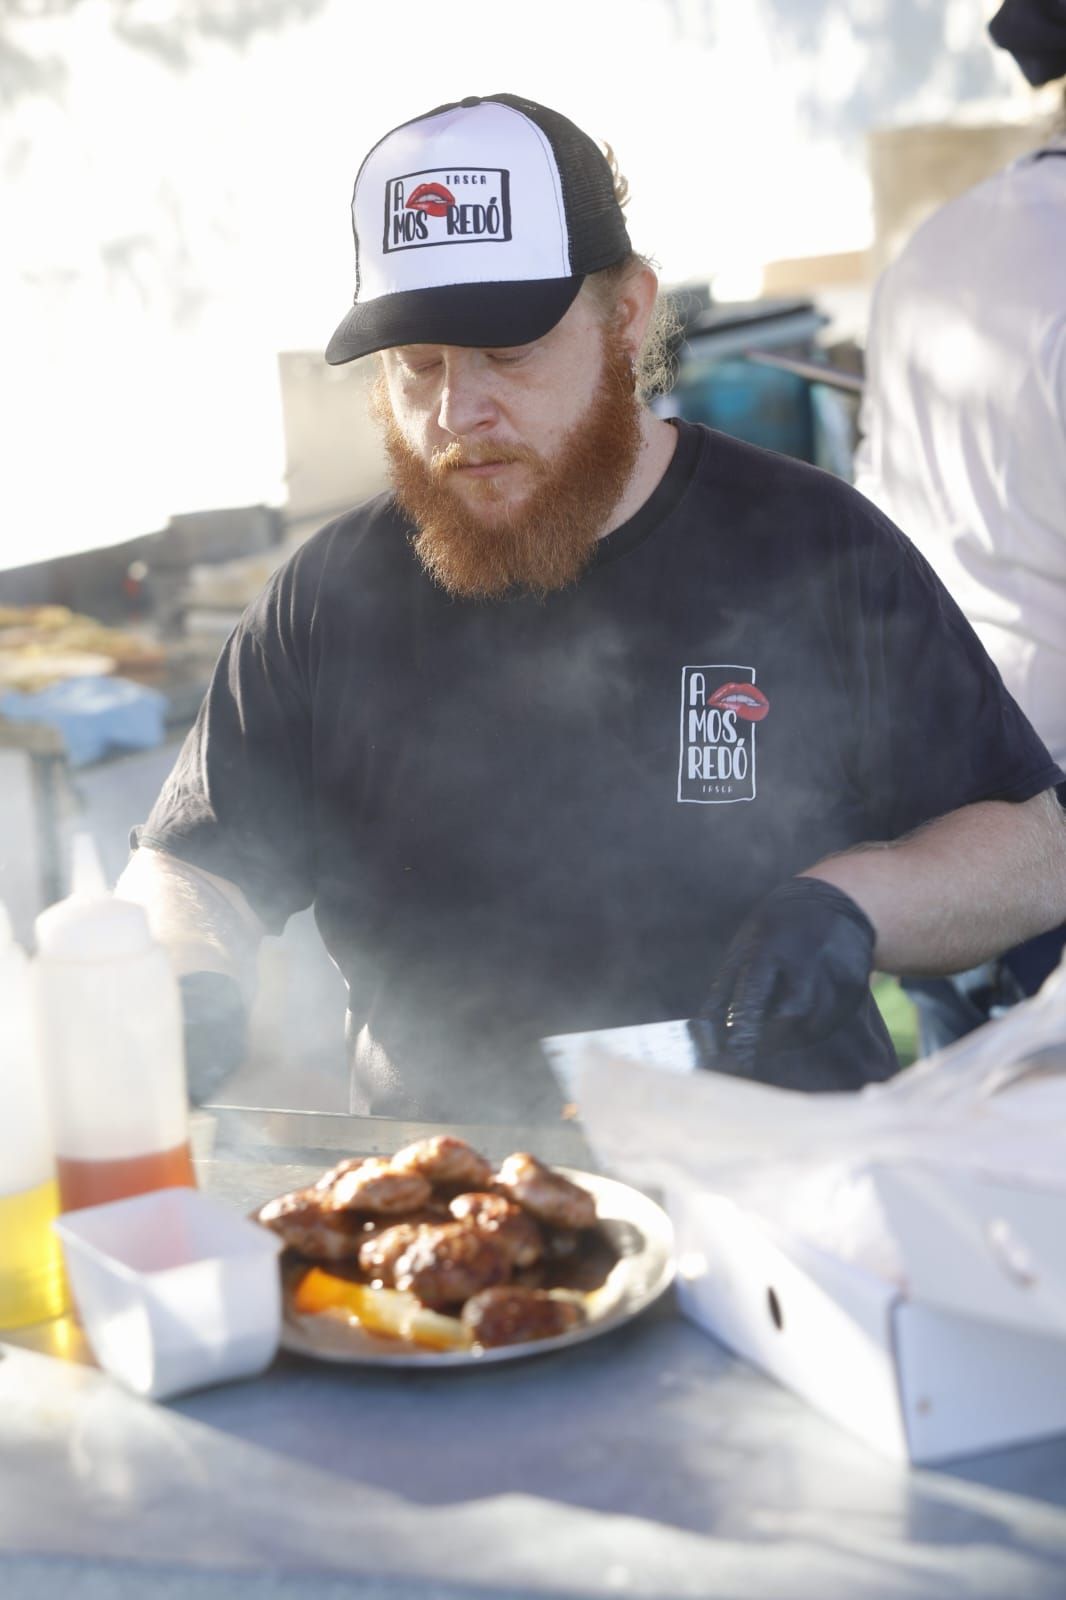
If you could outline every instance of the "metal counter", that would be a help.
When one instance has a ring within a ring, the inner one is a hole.
[[[668,1298],[627,1326],[569,1350],[486,1367],[428,1372],[329,1366],[282,1355],[264,1376],[154,1406],[127,1395],[90,1366],[70,1319],[7,1337],[0,1362],[0,1592],[6,1600],[155,1600],[231,1596],[455,1600],[459,1596],[701,1597],[718,1600],[1061,1600],[1066,1592],[1066,1439],[962,1461],[943,1471],[911,1471],[886,1463],[681,1320]],[[215,1149],[200,1167],[205,1185],[244,1209],[315,1174],[340,1153],[387,1151],[430,1130],[367,1118],[219,1109]],[[560,1163],[588,1165],[577,1126],[549,1130],[456,1129],[495,1157],[524,1146]]]

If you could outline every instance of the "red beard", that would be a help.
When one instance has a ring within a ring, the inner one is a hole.
[[[498,597],[516,589],[543,595],[574,583],[589,564],[597,543],[631,478],[641,446],[640,408],[635,396],[631,363],[623,349],[610,347],[605,335],[601,381],[585,413],[560,451],[549,459],[527,448],[454,442],[426,464],[408,447],[393,417],[383,376],[374,388],[373,411],[382,424],[396,499],[418,529],[412,545],[427,571],[448,593],[469,598]],[[533,487],[519,506],[509,510],[493,478],[468,480],[468,489],[480,495],[481,513],[470,512],[449,485],[449,476],[458,466],[499,459],[525,463],[533,475]]]

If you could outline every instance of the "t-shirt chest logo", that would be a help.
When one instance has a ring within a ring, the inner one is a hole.
[[[385,187],[384,253],[446,244],[507,242],[511,237],[509,170],[503,169],[458,166],[427,170],[390,178]]]
[[[678,801],[709,804],[753,800],[756,794],[756,727],[769,714],[769,700],[755,685],[755,668],[743,666],[717,664],[682,668],[682,685]]]

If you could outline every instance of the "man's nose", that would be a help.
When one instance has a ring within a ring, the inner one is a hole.
[[[458,359],[446,361],[443,386],[441,391],[438,420],[442,430],[457,437],[477,432],[493,426],[497,419],[496,407],[486,375],[476,360],[467,358],[468,352],[462,352]]]

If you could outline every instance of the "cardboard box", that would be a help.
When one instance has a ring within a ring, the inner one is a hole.
[[[888,1086],[860,1095],[802,1096],[698,1068],[692,1025],[681,1021],[549,1038],[543,1048],[566,1094],[576,1102],[590,1148],[607,1171],[660,1194],[674,1224],[678,1257],[677,1291],[683,1312],[725,1345],[892,1459],[927,1464],[1066,1432],[1066,1163],[1066,1064],[1061,1057],[1063,984],[1053,979],[1029,1006],[945,1052],[937,1071],[922,1062]],[[802,1191],[803,1175],[840,1168],[861,1180],[852,1215],[822,1195],[823,1216]],[[760,1170],[771,1175],[770,1185],[748,1182]]]
[[[922,1465],[1066,1432],[1066,1239],[1062,1196],[904,1168],[885,1168],[876,1173],[878,1191],[908,1263],[907,1292],[783,1233],[719,1196],[680,1191],[666,1201],[677,1232],[679,1301],[683,1312],[715,1338],[889,1457]]]

